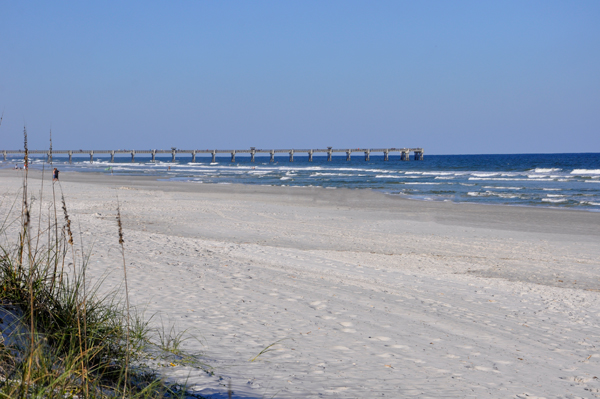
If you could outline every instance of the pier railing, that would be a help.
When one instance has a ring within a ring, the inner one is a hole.
[[[123,154],[127,154],[131,156],[131,162],[134,162],[136,154],[150,154],[152,162],[155,162],[157,154],[170,154],[174,163],[178,154],[191,154],[191,162],[196,162],[196,154],[210,154],[212,157],[212,162],[215,162],[217,154],[231,154],[231,162],[235,162],[236,154],[250,154],[250,161],[255,163],[255,154],[270,154],[270,162],[274,162],[275,154],[285,153],[289,155],[289,161],[294,162],[294,154],[300,153],[304,153],[308,154],[308,161],[312,163],[314,154],[323,153],[327,155],[327,160],[331,161],[334,153],[346,153],[346,161],[350,161],[352,153],[364,153],[364,160],[369,162],[371,153],[383,153],[384,160],[388,162],[390,154],[395,152],[400,154],[400,160],[405,161],[409,161],[411,151],[414,155],[414,160],[423,160],[425,151],[421,148],[383,148],[363,149],[359,148],[351,149],[344,149],[329,147],[322,149],[258,149],[251,147],[250,149],[234,150],[229,150],[207,149],[203,150],[197,149],[193,150],[172,148],[169,150],[160,150],[156,149],[148,150],[78,150],[29,150],[28,154],[40,154],[47,155],[49,162],[55,154],[67,154],[71,164],[73,155],[77,155],[88,154],[92,163],[94,159],[94,155],[103,154],[109,154],[111,158],[111,162],[114,162],[115,155]],[[4,162],[9,154],[24,154],[24,150],[0,150],[3,156]]]

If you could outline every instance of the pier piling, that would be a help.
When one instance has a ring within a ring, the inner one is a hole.
[[[216,161],[216,152],[214,149],[211,153],[212,157],[212,161],[210,162],[215,163]]]
[[[251,147],[251,160],[250,160],[253,164],[255,161],[255,156],[256,150],[255,152],[255,147]]]
[[[155,159],[156,155],[156,151],[154,148],[151,152],[151,162],[154,163],[157,161]],[[114,155],[114,150],[113,152],[113,157]]]
[[[69,160],[69,164],[72,164],[72,156],[73,152],[71,151],[68,152]]]
[[[236,152],[235,150],[231,152],[231,162],[235,162],[235,158]]]
[[[291,150],[289,153],[289,162],[293,162],[294,158],[294,150]]]
[[[365,161],[370,161],[370,150],[365,150],[364,155],[365,153]]]
[[[332,161],[332,147],[327,147],[327,161]]]
[[[409,152],[410,151],[402,149],[404,150],[401,150],[401,160],[404,161],[410,161]]]
[[[389,159],[389,151],[390,150],[386,149],[383,151],[384,155],[384,161],[388,161]]]
[[[309,162],[313,162],[313,151],[312,149],[308,151],[308,160]]]
[[[193,150],[192,153],[192,163],[195,163],[196,161],[196,150]]]
[[[346,152],[346,161],[350,161],[351,159],[351,152],[352,152],[349,148]]]
[[[134,163],[135,161],[135,150],[132,150],[131,153],[131,162]]]
[[[93,156],[94,152],[92,151],[91,150],[89,154],[90,156],[90,163],[93,163]]]
[[[275,159],[274,161],[274,157],[275,153],[274,150],[271,150],[270,153],[270,162],[273,163],[274,163]]]
[[[173,162],[174,164],[176,157],[176,147],[173,147],[171,148],[172,152],[171,150],[172,154],[172,157],[171,162]]]

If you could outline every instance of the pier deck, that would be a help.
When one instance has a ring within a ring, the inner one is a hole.
[[[256,149],[254,146],[249,149],[233,150],[205,149],[178,149],[174,147],[168,150],[159,149],[143,150],[123,149],[113,150],[29,150],[27,154],[41,154],[46,155],[50,161],[53,155],[60,154],[65,154],[69,156],[69,162],[72,162],[72,155],[88,154],[92,163],[94,159],[94,155],[107,154],[111,156],[111,162],[114,162],[115,155],[126,154],[131,156],[131,162],[134,162],[136,154],[150,154],[153,163],[156,158],[156,154],[171,154],[171,159],[174,163],[178,154],[191,154],[191,162],[196,162],[196,154],[210,154],[212,157],[212,162],[215,162],[217,154],[231,154],[231,162],[235,162],[236,154],[250,154],[250,161],[254,163],[256,154],[270,154],[270,162],[274,162],[275,154],[289,154],[289,161],[294,162],[294,154],[303,153],[308,154],[308,161],[313,162],[313,155],[321,153],[327,155],[327,160],[331,162],[333,153],[345,153],[347,161],[351,160],[352,153],[363,153],[366,161],[369,161],[371,153],[382,153],[385,161],[388,161],[390,153],[399,153],[401,161],[409,161],[411,151],[414,155],[414,160],[423,160],[424,152],[423,148],[379,148],[363,149],[359,148],[351,149],[334,148],[332,147],[312,149]],[[5,162],[9,154],[24,154],[25,150],[0,150],[3,156]]]

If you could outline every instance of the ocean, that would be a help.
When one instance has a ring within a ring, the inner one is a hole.
[[[413,199],[435,201],[444,201],[523,206],[565,208],[600,212],[600,153],[562,154],[457,155],[425,155],[424,161],[401,161],[398,154],[391,155],[388,161],[383,161],[383,156],[371,155],[370,161],[365,161],[362,153],[356,152],[348,162],[344,156],[336,156],[328,163],[326,156],[315,156],[310,163],[306,154],[296,153],[293,162],[289,162],[288,156],[275,157],[275,163],[269,163],[269,157],[256,156],[256,161],[251,163],[250,158],[237,154],[236,163],[231,163],[229,156],[216,159],[214,164],[209,157],[198,156],[193,164],[189,154],[179,154],[175,162],[171,162],[171,157],[157,157],[154,163],[138,154],[133,164],[128,156],[116,157],[113,164],[106,158],[95,158],[93,163],[89,163],[89,156],[75,157],[70,165],[67,158],[55,156],[52,163],[63,175],[71,171],[126,175],[155,176],[162,180],[183,181],[192,184],[240,184],[282,186],[315,186],[327,188],[369,189]],[[36,169],[49,168],[45,158],[33,158],[31,167]],[[10,157],[1,167],[10,168],[23,160]]]

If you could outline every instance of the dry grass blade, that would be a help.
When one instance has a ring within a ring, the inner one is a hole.
[[[6,215],[6,220],[14,219],[16,223],[2,223],[0,229],[6,241],[11,239],[9,233],[15,232],[17,241],[0,242],[0,316],[10,307],[18,332],[14,344],[4,340],[0,347],[0,398],[63,398],[67,397],[106,398],[124,397],[131,398],[146,398],[183,397],[187,394],[182,386],[169,386],[162,382],[156,372],[145,364],[149,356],[142,351],[161,347],[154,343],[149,323],[138,317],[132,326],[127,285],[126,290],[126,306],[122,305],[120,292],[113,291],[100,295],[100,282],[88,289],[85,271],[90,260],[81,247],[82,256],[77,256],[74,240],[74,228],[64,195],[60,197],[61,204],[54,203],[39,207],[40,211],[48,209],[47,222],[42,218],[30,217],[31,202],[27,195],[28,187],[26,172],[22,192],[9,209],[13,216]],[[127,271],[124,254],[124,241],[120,207],[118,207],[119,244],[122,250],[123,267],[126,285]],[[63,228],[59,230],[56,210],[59,205],[63,209]],[[72,263],[65,268],[66,257],[72,258]],[[19,198],[23,204],[20,213],[17,205]],[[131,344],[131,336],[135,337],[136,345]],[[63,268],[59,270],[56,266],[62,262]],[[48,234],[47,238],[41,239],[41,234]],[[39,228],[42,224],[49,226],[44,229]],[[37,220],[38,226],[36,233],[34,226]],[[41,244],[32,247],[31,242]]]
[[[127,279],[127,271],[125,258],[124,237],[123,238],[122,220],[120,210],[120,205],[117,197],[117,218],[118,230],[119,244],[121,248],[122,259],[123,263],[124,281],[125,288],[126,308],[126,324],[127,328],[126,343],[127,347],[126,351],[125,368],[124,381],[124,385],[127,386],[127,382],[129,367],[130,335],[129,337],[130,325],[130,316],[129,312],[130,308],[128,288]],[[123,395],[123,398],[125,398],[125,391]]]

